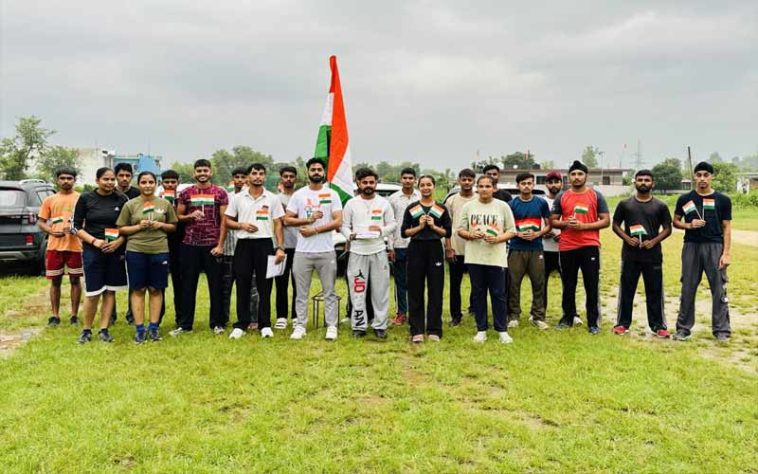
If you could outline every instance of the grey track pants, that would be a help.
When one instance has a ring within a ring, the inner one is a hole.
[[[308,320],[307,308],[312,275],[314,270],[318,273],[321,283],[324,297],[325,315],[326,325],[336,327],[338,322],[338,304],[336,295],[334,291],[337,268],[336,256],[334,251],[319,253],[313,253],[295,252],[292,271],[295,277],[296,289],[296,300],[295,307],[297,315],[297,325],[306,328]]]
[[[728,304],[727,289],[726,290],[728,279],[726,269],[719,269],[719,261],[724,246],[720,243],[699,243],[685,242],[682,251],[682,266],[680,306],[677,322],[677,331],[682,331],[689,335],[695,322],[695,301],[697,289],[701,281],[703,272],[705,272],[710,288],[712,299],[712,331],[714,335],[731,333]]]
[[[350,253],[347,268],[348,285],[352,304],[351,321],[352,329],[365,331],[367,327],[366,302],[366,295],[370,281],[371,298],[374,314],[372,325],[374,329],[386,329],[388,324],[389,298],[389,264],[386,250],[370,255],[363,255]]]

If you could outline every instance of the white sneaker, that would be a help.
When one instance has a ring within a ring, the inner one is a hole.
[[[273,337],[273,332],[270,327],[265,327],[267,328],[262,328],[260,332],[262,338],[269,338]]]
[[[550,326],[546,323],[544,321],[538,320],[532,320],[532,324],[538,328],[542,330],[550,329],[549,328]]]
[[[515,328],[519,327],[520,322],[518,321],[520,320],[512,320],[508,322],[507,327],[510,328]]]
[[[487,335],[486,331],[478,331],[476,335],[474,336],[473,341],[478,343],[482,343],[486,341],[487,339]]]
[[[287,327],[287,319],[285,318],[277,318],[276,322],[274,326],[275,329],[286,329]]]
[[[302,326],[296,326],[290,337],[290,339],[299,340],[303,338],[306,334],[306,329]]]
[[[213,328],[213,333],[217,335],[220,335],[224,333],[225,332],[224,328],[220,326],[217,326]]]
[[[499,332],[499,341],[504,344],[508,344],[513,343],[513,340],[508,333],[508,332],[503,331],[505,332]]]
[[[574,317],[573,320],[573,325],[575,326],[579,326],[583,325],[583,324],[582,320],[578,317]]]
[[[326,334],[325,339],[331,341],[336,340],[338,335],[338,331],[336,326],[329,326],[326,331]]]
[[[181,328],[177,328],[169,332],[169,335],[173,337],[177,337],[181,335],[192,331],[183,330],[185,329]]]
[[[239,328],[235,328],[230,334],[229,338],[235,340],[240,339],[245,333],[244,329]]]

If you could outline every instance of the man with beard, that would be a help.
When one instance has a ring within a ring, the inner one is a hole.
[[[44,200],[40,208],[38,225],[40,229],[48,235],[48,241],[45,261],[46,277],[51,281],[50,296],[52,315],[48,320],[48,325],[54,327],[61,323],[60,312],[61,286],[65,268],[67,268],[70,284],[71,312],[69,322],[73,325],[78,324],[78,311],[81,298],[81,278],[83,274],[82,257],[82,244],[73,231],[72,218],[79,195],[74,189],[77,174],[76,170],[69,168],[58,168],[55,173],[58,186],[58,192]]]
[[[285,226],[283,230],[284,234],[284,249],[287,256],[284,273],[275,278],[276,292],[276,310],[277,318],[274,329],[286,329],[288,322],[288,311],[291,305],[291,315],[294,326],[296,316],[295,307],[296,293],[294,273],[291,273],[297,241],[298,228],[290,226]],[[292,166],[285,166],[279,170],[281,191],[278,196],[284,210],[286,208],[295,191],[295,185],[297,178],[297,169]],[[291,278],[292,284],[292,304],[288,297],[288,286]]]
[[[543,249],[545,272],[544,308],[548,308],[549,279],[552,272],[557,272],[560,279],[561,271],[559,261],[559,254],[558,243],[560,240],[560,229],[552,228],[551,226],[551,230],[543,236]],[[561,173],[555,170],[548,173],[545,178],[545,185],[548,192],[544,197],[548,204],[548,208],[552,209],[554,201],[562,189],[563,183]],[[581,325],[581,319],[577,318],[573,321],[575,325]]]
[[[677,322],[677,330],[673,339],[681,341],[689,340],[695,320],[695,296],[704,271],[708,280],[712,298],[712,332],[719,342],[727,342],[731,334],[727,290],[727,269],[731,261],[731,201],[728,196],[713,190],[712,183],[714,168],[708,162],[701,162],[694,168],[694,178],[696,189],[679,197],[675,209],[673,226],[685,231],[682,253],[682,267],[680,307]]]
[[[650,328],[657,337],[669,338],[663,307],[662,247],[661,242],[671,235],[671,217],[668,207],[650,194],[655,184],[651,170],[642,169],[636,172],[634,184],[636,191],[635,195],[618,203],[614,213],[612,229],[623,241],[617,321],[612,333],[619,335],[627,334],[632,321],[633,302],[640,274],[642,274],[645,288],[648,323]],[[624,228],[620,227],[623,221]]]
[[[493,195],[494,198],[507,203],[511,201],[512,197],[510,193],[506,190],[497,188],[499,181],[500,168],[494,164],[490,164],[483,167],[482,173],[487,176],[494,180],[495,184],[495,191]]]
[[[278,197],[264,188],[266,170],[263,164],[253,163],[247,171],[249,187],[234,196],[225,213],[226,217],[225,227],[236,230],[237,245],[234,251],[234,273],[237,290],[237,320],[229,339],[239,339],[244,335],[251,321],[250,293],[254,277],[259,297],[258,318],[260,333],[263,338],[274,337],[270,325],[270,297],[272,281],[266,277],[269,256],[275,254],[277,264],[282,262],[285,257],[281,220],[285,214]],[[222,232],[221,246],[224,237]]]
[[[341,231],[349,243],[350,254],[347,269],[348,286],[352,305],[351,322],[354,337],[365,337],[367,328],[366,301],[366,291],[370,290],[374,315],[372,327],[377,338],[385,340],[388,321],[389,301],[389,263],[384,238],[392,234],[397,225],[392,208],[388,201],[375,193],[378,176],[372,169],[362,168],[356,171],[355,177],[358,184],[359,196],[348,201],[344,207]]]
[[[452,236],[445,240],[445,250],[450,272],[449,309],[451,319],[450,326],[457,326],[461,324],[462,317],[461,300],[461,285],[466,268],[465,260],[465,251],[466,241],[459,236],[457,232],[453,232]],[[464,169],[459,172],[458,177],[459,192],[450,196],[444,203],[450,216],[453,226],[458,226],[463,206],[477,198],[473,191],[475,175],[474,171],[470,169]],[[473,309],[469,292],[468,307]]]
[[[222,334],[228,321],[224,319],[222,309],[221,277],[222,267],[220,258],[223,253],[223,246],[219,244],[221,229],[224,221],[223,216],[228,204],[228,195],[224,189],[211,183],[212,171],[210,160],[200,159],[194,163],[194,175],[196,184],[182,191],[179,196],[177,210],[179,221],[185,223],[185,233],[180,250],[183,276],[182,309],[182,320],[178,328],[170,332],[173,337],[192,331],[194,322],[198,282],[201,271],[206,273],[210,303],[209,325],[215,334]]]
[[[396,316],[392,321],[392,325],[403,325],[407,319],[408,304],[407,273],[407,252],[410,239],[402,237],[400,223],[409,205],[421,199],[421,193],[415,188],[416,180],[416,170],[409,167],[401,170],[401,189],[390,196],[389,201],[392,206],[394,215],[398,224],[390,239],[390,248],[389,257],[393,264],[397,308]]]
[[[116,175],[116,187],[115,191],[126,195],[128,199],[133,199],[140,196],[141,192],[138,188],[131,185],[131,183],[133,176],[133,168],[131,164],[122,162],[117,164],[114,168],[114,172]],[[128,324],[134,324],[134,319],[131,310],[131,301],[129,298],[127,311],[125,318]],[[111,320],[112,325],[117,319],[117,310],[116,303],[115,300]]]
[[[600,265],[600,229],[610,226],[610,218],[607,204],[600,192],[586,186],[588,169],[582,162],[575,160],[569,169],[569,180],[572,187],[560,193],[555,199],[550,219],[552,226],[562,230],[559,246],[563,285],[562,318],[558,325],[559,329],[570,328],[574,323],[574,318],[578,316],[576,309],[575,295],[579,271],[581,268],[586,295],[586,308],[589,331],[593,336],[600,333],[599,281]]]
[[[295,192],[286,207],[285,225],[298,227],[299,232],[293,266],[296,283],[296,307],[297,321],[290,339],[301,340],[306,334],[306,327],[308,319],[307,306],[313,270],[317,272],[322,286],[325,307],[326,339],[333,340],[337,339],[338,303],[334,289],[337,270],[337,263],[331,233],[342,226],[342,204],[339,196],[334,190],[324,187],[326,170],[323,160],[313,157],[306,163],[309,185]]]

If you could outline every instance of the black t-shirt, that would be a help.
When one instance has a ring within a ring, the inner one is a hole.
[[[122,194],[125,194],[129,200],[133,199],[141,195],[141,193],[139,189],[133,186],[130,186],[128,190],[126,192],[122,192]],[[114,191],[117,192],[121,192],[118,188]]]
[[[496,199],[503,201],[507,203],[511,201],[512,200],[512,196],[511,195],[507,190],[503,189],[498,189],[493,193],[493,197]]]
[[[729,197],[724,194],[714,191],[711,195],[701,196],[695,191],[691,191],[682,195],[678,198],[674,212],[675,216],[683,216],[685,222],[689,223],[693,220],[701,218],[707,222],[704,227],[696,229],[686,229],[684,241],[695,243],[723,243],[723,235],[722,220],[732,220],[731,201]]]
[[[401,234],[404,238],[407,237],[405,233],[408,228],[419,226],[420,216],[427,215],[432,216],[435,226],[442,227],[445,231],[445,237],[450,237],[452,230],[451,218],[446,208],[442,205],[436,202],[432,207],[422,206],[419,200],[408,205],[403,217],[401,229]],[[411,240],[439,240],[443,238],[427,226],[416,234],[411,237]]]
[[[613,216],[613,223],[620,225],[623,221],[625,234],[644,240],[649,240],[658,236],[660,227],[666,228],[672,226],[672,219],[668,207],[661,201],[655,198],[645,202],[638,201],[635,197],[631,197],[618,203]],[[650,249],[645,249],[629,246],[624,240],[622,251],[622,259],[654,263],[662,263],[662,252],[660,243]]]
[[[90,191],[82,194],[76,204],[74,215],[74,225],[76,229],[83,229],[94,237],[101,240],[105,238],[105,228],[116,228],[116,222],[123,206],[128,200],[127,196],[115,191],[109,195],[105,196],[100,194],[96,191]]]

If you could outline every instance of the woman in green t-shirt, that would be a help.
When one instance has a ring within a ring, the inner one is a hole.
[[[178,220],[172,204],[166,200],[155,195],[157,180],[153,172],[145,171],[139,174],[137,181],[141,194],[124,205],[117,222],[120,234],[127,237],[126,258],[131,304],[136,327],[135,343],[142,344],[148,337],[153,341],[160,340],[159,329],[159,321],[164,289],[168,286],[169,254],[167,233],[175,231]],[[145,292],[149,292],[149,308],[150,322],[146,332],[144,325],[145,313]]]

